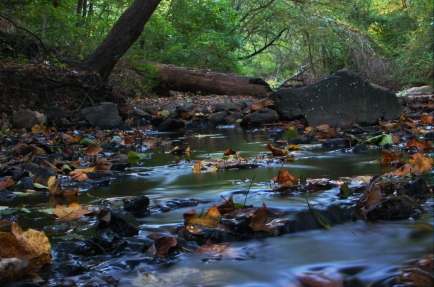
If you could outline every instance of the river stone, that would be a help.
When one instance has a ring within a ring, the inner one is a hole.
[[[226,110],[233,111],[237,110],[238,107],[235,105],[230,103],[226,103],[222,102],[224,103],[216,103],[214,107],[215,112],[228,111]]]
[[[173,131],[185,128],[185,124],[184,121],[171,118],[166,118],[158,127],[158,131],[161,132],[166,132]]]
[[[24,109],[20,108],[13,115],[11,121],[13,127],[16,128],[20,128],[31,129],[34,125],[41,124],[45,124],[46,120],[46,116],[36,111],[33,111],[28,109]]]
[[[260,126],[264,124],[276,122],[279,120],[279,116],[277,112],[274,110],[266,108],[261,108],[263,109],[259,109],[251,114],[248,115],[243,118],[241,124],[242,126],[246,126],[250,125],[255,126]]]
[[[344,127],[351,122],[363,125],[372,125],[377,123],[379,118],[386,120],[392,120],[398,118],[400,114],[398,100],[395,94],[385,89],[375,85],[372,85],[358,75],[347,70],[343,69],[329,77],[322,80],[316,83],[300,89],[281,89],[271,94],[270,97],[275,103],[275,108],[283,120],[288,120],[298,118],[304,116],[310,126],[317,126],[322,124],[326,124]]]
[[[118,107],[116,104],[108,102],[101,102],[91,107],[87,108],[81,110],[81,112],[85,117],[88,122],[93,126],[97,126],[103,129],[109,129],[117,127],[121,123],[122,119],[119,115]]]
[[[225,111],[220,111],[222,112],[213,113],[210,120],[211,121],[211,125],[215,127],[216,126],[221,125],[225,125],[228,123],[226,122],[227,112]]]

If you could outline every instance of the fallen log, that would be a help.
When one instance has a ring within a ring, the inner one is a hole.
[[[237,95],[248,96],[259,98],[267,97],[270,92],[272,91],[269,85],[261,78],[254,78],[242,76],[235,74],[229,74],[213,72],[203,69],[198,69],[186,68],[172,65],[158,64],[153,64],[157,69],[155,76],[158,82],[163,85],[166,89],[175,91],[208,94],[213,94],[233,96]]]

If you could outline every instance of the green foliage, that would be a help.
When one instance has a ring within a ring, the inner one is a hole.
[[[125,56],[135,63],[133,68],[151,75],[141,86],[152,87],[152,72],[147,61],[151,61],[223,72],[235,72],[250,76],[260,76],[278,83],[295,74],[301,66],[309,67],[307,81],[309,83],[343,68],[353,70],[373,82],[395,88],[408,84],[413,85],[432,84],[433,40],[433,0],[402,1],[398,0],[374,0],[348,1],[326,0],[309,1],[283,0],[206,0],[200,1],[182,0],[162,1],[146,26],[139,40],[133,45]],[[84,60],[100,44],[124,10],[131,4],[133,0],[107,0],[89,1],[85,9],[77,13],[77,0],[61,0],[56,8],[52,0],[5,0],[0,3],[3,15],[42,39],[46,45],[67,57]],[[2,19],[2,27],[10,32],[24,32]],[[8,47],[1,43],[0,52],[4,54]]]

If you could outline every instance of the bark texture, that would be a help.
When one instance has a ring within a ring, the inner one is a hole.
[[[260,98],[267,97],[271,90],[268,84],[261,78],[253,78],[242,76],[235,74],[230,74],[211,72],[208,70],[187,68],[170,65],[158,64],[154,64],[157,69],[156,77],[158,81],[168,89],[184,92],[189,92],[205,94],[213,94],[233,96],[235,95],[250,96]]]
[[[161,1],[162,0],[135,0],[131,6],[123,13],[110,32],[100,46],[98,46],[87,62],[87,63],[93,70],[98,71],[102,78],[106,81],[116,63],[123,55],[134,43],[138,39],[142,32],[145,25]]]

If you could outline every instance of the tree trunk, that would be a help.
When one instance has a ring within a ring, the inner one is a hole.
[[[171,65],[157,64],[153,65],[158,69],[155,75],[160,84],[166,89],[187,92],[206,94],[213,94],[233,96],[238,95],[251,96],[259,98],[267,97],[271,90],[268,84],[261,78],[253,78],[242,76],[235,74],[228,74],[212,72],[202,69],[195,69],[185,68]]]
[[[86,63],[94,70],[98,71],[102,78],[107,81],[110,74],[113,68],[117,62],[123,55],[134,43],[138,39],[142,32],[145,25],[161,1],[162,0],[135,0],[131,6],[123,13],[114,26],[101,45],[97,47]]]

